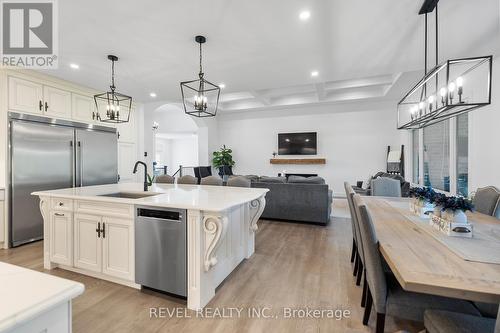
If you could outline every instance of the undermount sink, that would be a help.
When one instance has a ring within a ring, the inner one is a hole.
[[[162,193],[148,192],[115,192],[117,193],[113,193],[98,195],[100,196],[109,197],[120,198],[133,199],[137,199],[154,196],[161,194]]]

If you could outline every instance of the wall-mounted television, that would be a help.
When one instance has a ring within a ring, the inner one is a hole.
[[[317,155],[317,132],[306,132],[304,133],[278,133],[278,155]]]

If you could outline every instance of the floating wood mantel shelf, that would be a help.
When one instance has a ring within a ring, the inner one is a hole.
[[[272,158],[274,159],[270,159],[270,163],[273,164],[326,164],[326,159],[324,158],[310,158],[298,159],[278,158]]]

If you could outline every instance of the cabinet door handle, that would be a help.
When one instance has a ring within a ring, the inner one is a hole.
[[[47,102],[45,102],[45,112],[47,112],[48,108],[49,107]]]
[[[65,214],[61,213],[56,213],[53,215],[58,216],[65,216]]]
[[[105,238],[105,230],[106,232],[105,228],[105,224],[103,221],[103,227],[101,231],[102,231],[103,238]]]
[[[96,119],[96,115],[95,112],[92,112],[92,119],[95,120]]]
[[[39,102],[39,110],[42,111],[43,109],[43,104],[41,100]]]
[[[96,230],[97,234],[98,234],[98,238],[100,238],[101,229],[100,226],[100,222],[98,222],[98,226]]]

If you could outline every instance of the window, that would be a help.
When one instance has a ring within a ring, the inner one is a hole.
[[[450,125],[449,121],[443,121],[424,128],[423,133],[424,138],[423,153],[424,171],[423,169],[424,181],[424,185],[449,192],[450,190]]]
[[[458,195],[468,196],[469,192],[468,185],[468,173],[469,143],[468,136],[469,128],[468,114],[464,114],[455,118],[437,123],[420,130],[415,130],[411,133],[412,139],[412,159],[413,181],[419,184],[419,175],[423,177],[423,185],[428,186]],[[419,134],[423,132],[423,147],[419,143]],[[419,161],[423,161],[423,170],[420,170]],[[454,152],[452,156],[450,152]]]
[[[413,151],[412,158],[413,182],[415,183],[419,183],[419,134],[419,130],[413,130],[412,135],[412,146]]]
[[[456,188],[457,194],[464,196],[468,196],[468,153],[468,114],[464,114],[457,117],[456,134],[456,145],[457,157],[456,161],[457,175],[457,190]]]

